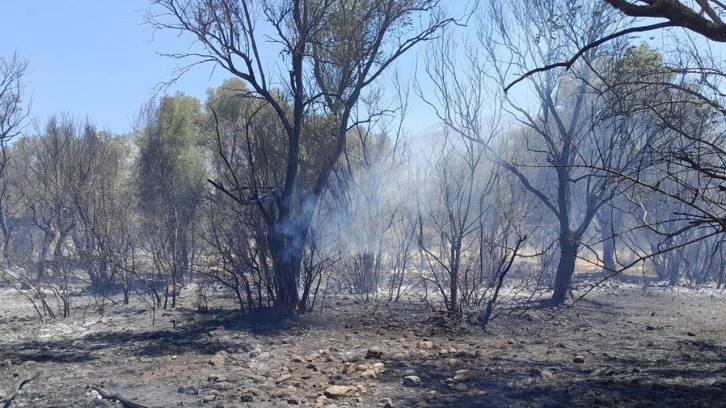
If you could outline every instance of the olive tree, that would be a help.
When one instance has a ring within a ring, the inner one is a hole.
[[[625,44],[614,42],[609,46],[588,50],[568,71],[554,70],[535,72],[523,78],[529,97],[496,91],[510,83],[513,70],[526,71],[528,67],[548,64],[580,49],[581,45],[619,30],[618,17],[604,4],[551,0],[540,2],[491,2],[481,9],[476,36],[468,42],[463,70],[452,38],[442,40],[429,54],[428,71],[435,88],[439,115],[447,126],[466,138],[489,147],[492,143],[482,120],[488,109],[495,109],[500,101],[505,115],[521,125],[517,144],[508,155],[488,147],[489,156],[514,176],[529,193],[550,213],[552,221],[557,227],[559,256],[551,302],[556,305],[563,303],[569,290],[583,243],[597,213],[619,193],[619,180],[613,173],[628,174],[642,170],[645,156],[660,134],[654,132],[641,134],[624,127],[611,126],[602,118],[606,107],[598,99],[616,56],[623,52]],[[496,84],[489,89],[485,84]],[[514,24],[518,30],[509,29]]]
[[[5,175],[9,159],[8,148],[12,139],[19,135],[29,114],[28,105],[23,102],[24,78],[28,74],[29,64],[16,53],[8,57],[0,56],[0,229],[3,234],[3,254],[6,258],[9,256],[12,228],[8,220],[9,214],[8,197],[10,193]]]
[[[271,252],[276,283],[276,305],[284,315],[292,314],[299,302],[298,279],[310,223],[331,171],[345,147],[347,133],[354,121],[351,114],[365,90],[378,80],[393,63],[417,44],[432,38],[438,29],[452,21],[437,12],[439,0],[285,0],[271,1],[207,0],[154,0],[145,20],[155,29],[188,33],[197,41],[197,51],[167,55],[192,61],[185,69],[197,64],[209,62],[223,68],[245,82],[249,96],[263,100],[274,111],[274,120],[282,130],[284,178],[276,185],[252,186],[244,199],[234,194],[231,187],[215,182],[216,187],[238,203],[254,206],[268,226],[266,240]],[[300,164],[305,144],[318,143],[324,153],[318,160],[314,177],[307,187],[300,184]],[[314,121],[323,121],[324,127],[318,132],[310,132]]]
[[[175,306],[177,294],[177,285],[184,284],[185,274],[191,267],[194,251],[194,227],[203,198],[206,174],[203,151],[200,147],[202,140],[200,128],[202,118],[201,107],[198,99],[182,94],[162,98],[157,105],[148,105],[142,120],[139,137],[138,174],[139,209],[144,218],[147,241],[156,271],[164,278],[165,288],[164,307],[171,295],[171,307]]]

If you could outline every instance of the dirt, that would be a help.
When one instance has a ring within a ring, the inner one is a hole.
[[[431,312],[424,303],[363,303],[349,296],[328,300],[329,308],[288,321],[272,322],[262,313],[246,317],[230,311],[200,313],[183,307],[154,313],[143,304],[77,308],[71,318],[41,322],[16,293],[5,289],[0,296],[0,394],[10,395],[21,381],[29,379],[10,406],[15,407],[109,407],[122,405],[101,398],[89,386],[94,386],[145,407],[203,406],[238,407],[316,406],[321,407],[556,407],[571,406],[653,407],[726,406],[726,296],[715,290],[702,291],[643,288],[612,283],[596,290],[570,308],[517,310],[494,321],[489,332]]]

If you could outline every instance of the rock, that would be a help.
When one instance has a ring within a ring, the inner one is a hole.
[[[376,378],[377,376],[377,371],[371,368],[366,370],[361,373],[361,377],[366,378]]]
[[[394,405],[392,399],[388,398],[384,398],[382,401],[383,405],[383,408],[394,408]]]
[[[234,388],[233,385],[225,381],[226,382],[218,382],[213,385],[213,387],[215,390],[222,391],[230,390]]]
[[[580,355],[576,355],[573,359],[573,363],[584,363],[585,361],[584,356]]]
[[[350,363],[346,363],[343,370],[343,374],[347,374],[349,375],[355,373],[357,368],[355,364]]]
[[[214,356],[210,358],[208,362],[210,365],[217,366],[222,366],[225,364],[227,356],[227,352],[223,351],[219,351],[221,352],[217,352]]]
[[[339,398],[345,396],[352,388],[348,386],[334,385],[326,388],[323,394],[328,398]]]
[[[367,352],[365,356],[365,359],[372,359],[370,358],[380,359],[384,353],[383,350],[379,347],[375,346],[370,348]]]
[[[433,349],[433,342],[429,341],[422,341],[418,343],[418,347],[419,349],[428,350]]]
[[[217,396],[213,394],[208,394],[203,397],[203,401],[204,403],[208,403],[213,401],[215,400]]]
[[[398,361],[404,361],[408,359],[408,354],[404,352],[399,352],[392,354],[390,357],[391,360]]]
[[[190,395],[198,395],[199,391],[196,387],[190,386],[184,387],[184,386],[178,388],[178,392],[179,394]]]
[[[267,381],[267,378],[263,376],[251,373],[247,375],[247,378],[251,380],[255,383],[263,383]]]
[[[403,384],[404,386],[415,387],[420,386],[422,382],[420,378],[417,376],[413,375],[411,376],[407,376],[403,377]]]
[[[404,371],[403,376],[417,376],[417,374],[415,370],[411,369],[408,369]]]
[[[238,374],[232,373],[234,374],[229,374],[226,379],[227,382],[232,383],[238,383],[242,381],[242,377]]]
[[[616,373],[614,369],[613,368],[608,366],[609,367],[601,367],[597,369],[596,369],[589,375],[594,376],[610,376],[615,374]]]
[[[546,369],[542,369],[540,373],[540,377],[545,380],[552,380],[554,377],[554,375],[552,371]]]
[[[288,373],[282,375],[278,378],[275,381],[275,383],[279,385],[280,384],[292,378],[292,375]]]
[[[450,388],[453,390],[460,392],[464,392],[468,391],[468,387],[467,385],[462,383],[457,383],[459,384],[450,384]]]
[[[494,339],[489,341],[488,346],[489,348],[494,349],[502,349],[506,347],[510,343],[506,340],[502,339]]]
[[[240,402],[247,402],[245,403],[253,402],[254,398],[253,394],[251,393],[245,393],[240,396]]]
[[[296,355],[292,357],[291,360],[294,363],[302,363],[306,362],[305,358],[297,355]]]
[[[454,377],[452,378],[452,382],[456,384],[464,382],[469,380],[471,377],[469,370],[460,370],[456,372]]]

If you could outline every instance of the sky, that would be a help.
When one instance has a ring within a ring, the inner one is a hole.
[[[147,0],[102,1],[94,0],[25,0],[20,1],[0,1],[0,15],[6,16],[0,28],[0,55],[7,56],[17,52],[30,63],[30,72],[26,81],[26,96],[32,100],[31,115],[41,126],[52,114],[69,114],[78,119],[88,118],[100,128],[120,133],[132,130],[134,119],[143,103],[153,96],[157,85],[172,78],[176,61],[158,56],[157,51],[185,50],[189,39],[169,34],[159,35],[151,42],[153,31],[143,25],[142,11],[149,5]],[[192,71],[168,92],[180,90],[203,99],[207,88],[219,85],[224,77],[220,71],[210,77],[212,65]]]
[[[156,94],[159,85],[173,78],[178,62],[170,58],[159,56],[157,52],[174,52],[187,50],[192,40],[187,35],[179,36],[170,32],[155,32],[143,23],[143,13],[149,6],[149,0],[100,1],[96,0],[0,0],[0,15],[5,16],[0,27],[0,55],[7,56],[17,52],[30,63],[30,71],[26,81],[26,96],[32,101],[31,117],[41,128],[49,116],[56,114],[68,114],[77,119],[89,119],[100,128],[118,133],[132,132],[135,118],[142,105]],[[231,74],[210,64],[199,67],[184,75],[178,83],[165,91],[172,94],[180,90],[204,101],[207,88],[216,87]],[[422,112],[420,108],[411,122],[420,130],[437,122],[429,112]]]

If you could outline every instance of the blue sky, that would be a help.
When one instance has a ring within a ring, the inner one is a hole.
[[[133,119],[144,102],[153,96],[157,85],[172,78],[176,61],[158,56],[157,51],[177,51],[187,49],[190,39],[169,33],[156,35],[152,44],[152,31],[142,24],[142,12],[150,3],[146,0],[100,1],[96,0],[32,0],[12,1],[0,1],[0,14],[5,17],[0,27],[0,54],[6,56],[16,51],[30,62],[30,74],[27,79],[26,93],[32,98],[31,115],[42,125],[51,114],[68,113],[77,118],[89,118],[101,128],[117,132],[126,132],[132,129]],[[209,65],[197,69],[186,75],[169,92],[180,90],[204,100],[207,88],[217,86],[227,75],[218,69],[212,76],[213,67]]]
[[[80,119],[87,117],[100,128],[120,133],[132,131],[133,120],[143,103],[153,96],[157,85],[172,78],[177,61],[156,55],[158,51],[167,52],[185,51],[191,42],[188,36],[177,37],[174,33],[153,33],[151,29],[143,24],[143,12],[149,5],[148,0],[100,1],[96,0],[0,0],[0,15],[4,16],[0,29],[0,55],[7,56],[16,51],[29,62],[31,71],[27,79],[26,93],[32,100],[31,116],[42,126],[50,115],[64,113]],[[185,74],[179,82],[166,92],[173,93],[179,90],[204,100],[208,88],[218,86],[229,74],[221,69],[214,70],[212,65],[205,65]],[[429,112],[422,111],[414,122],[419,129],[436,122]]]

